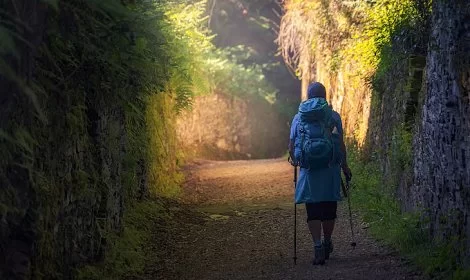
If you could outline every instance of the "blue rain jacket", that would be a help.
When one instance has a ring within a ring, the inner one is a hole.
[[[299,204],[302,203],[313,203],[327,201],[340,201],[341,199],[340,189],[341,183],[341,171],[340,164],[338,163],[329,168],[314,170],[308,170],[304,168],[300,168],[300,172],[297,183],[295,193],[295,203]],[[296,114],[293,119],[290,134],[290,140],[293,144],[298,134],[299,114]],[[336,129],[341,138],[343,135],[343,131],[341,117],[337,112],[333,111],[332,117],[335,123]]]

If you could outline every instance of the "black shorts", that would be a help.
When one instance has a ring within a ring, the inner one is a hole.
[[[305,204],[307,213],[307,221],[314,220],[318,220],[323,221],[328,220],[332,220],[336,219],[337,203],[336,201],[326,201],[328,202],[308,203]]]

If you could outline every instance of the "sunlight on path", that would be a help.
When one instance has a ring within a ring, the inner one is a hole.
[[[345,205],[341,204],[338,213],[339,217],[334,237],[335,251],[325,266],[311,266],[312,244],[305,222],[306,217],[303,206],[298,206],[298,264],[293,266],[293,241],[292,168],[284,159],[272,160],[223,162],[199,161],[187,167],[187,183],[184,188],[185,200],[195,204],[205,215],[204,222],[185,224],[177,245],[178,257],[171,264],[175,279],[423,279],[420,275],[414,272],[396,255],[381,247],[372,239],[367,237],[357,221],[355,225],[358,233],[358,245],[354,251],[350,246],[350,236]]]

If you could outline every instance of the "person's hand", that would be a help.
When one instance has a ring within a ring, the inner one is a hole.
[[[344,165],[343,164],[342,169],[347,181],[350,181],[352,177],[352,173],[350,168],[348,167],[350,166]]]
[[[298,165],[298,163],[297,163],[292,155],[290,155],[288,159],[288,161],[292,166],[297,167]]]

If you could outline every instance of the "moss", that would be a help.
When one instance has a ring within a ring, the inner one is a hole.
[[[396,162],[397,167],[402,171],[408,169],[412,167],[412,161],[413,157],[412,152],[412,139],[413,135],[411,131],[402,123],[395,127],[393,134],[392,147],[393,152],[392,155],[392,160]]]
[[[141,271],[143,267],[141,244],[148,238],[148,221],[163,216],[157,205],[137,203],[143,188],[150,188],[152,197],[179,195],[183,175],[178,171],[181,158],[176,143],[175,118],[178,111],[188,107],[194,92],[209,90],[212,86],[207,64],[201,63],[212,49],[204,20],[205,1],[184,8],[157,1],[133,1],[127,6],[121,5],[130,1],[53,1],[59,8],[48,12],[44,24],[32,26],[36,37],[44,37],[40,46],[35,46],[36,40],[27,47],[18,42],[16,57],[27,65],[24,76],[15,78],[28,80],[28,91],[9,90],[1,109],[3,121],[0,128],[0,147],[3,153],[0,162],[0,214],[2,219],[8,217],[6,235],[23,220],[28,208],[32,208],[41,214],[25,231],[38,233],[30,244],[35,254],[32,258],[35,279],[73,278],[73,268],[105,255],[104,272],[98,268],[87,266],[80,270],[80,276],[89,277],[123,275],[128,271]],[[247,80],[258,85],[263,82],[261,67],[255,71],[232,62],[226,73],[238,73],[242,86]],[[30,23],[19,20],[20,26],[0,24],[2,28],[19,30]],[[42,18],[37,12],[45,12],[31,5],[31,18]],[[248,85],[247,88],[267,94],[267,89]],[[29,3],[19,0],[17,8],[22,9]],[[13,11],[7,6],[0,9],[8,15]],[[124,224],[121,228],[119,221],[124,211]]]
[[[401,212],[399,203],[389,194],[383,192],[384,187],[382,186],[384,179],[378,162],[371,161],[365,162],[359,160],[358,150],[350,149],[350,166],[354,175],[352,183],[353,190],[351,194],[352,206],[359,210],[363,219],[369,226],[369,232],[376,238],[396,249],[415,264],[430,277],[438,279],[463,279],[470,274],[464,267],[460,258],[463,254],[462,238],[458,236],[451,237],[447,240],[431,240],[429,233],[428,223],[420,212],[408,213]],[[397,186],[385,186],[386,189],[395,189]]]
[[[82,1],[58,1],[60,9],[50,13],[44,26],[44,43],[35,50],[35,68],[27,75],[34,77],[30,82],[39,99],[47,121],[39,120],[29,101],[19,97],[14,103],[2,105],[1,110],[8,122],[1,123],[0,132],[0,146],[4,152],[0,161],[0,218],[8,218],[5,232],[21,223],[28,207],[32,207],[40,213],[37,223],[26,229],[38,234],[34,239],[33,273],[37,279],[74,278],[69,270],[83,262],[91,262],[103,251],[117,262],[115,269],[127,265],[141,270],[142,263],[132,261],[140,259],[126,248],[136,247],[145,236],[140,236],[139,229],[121,227],[111,221],[120,219],[119,214],[133,209],[142,177],[146,177],[154,156],[158,155],[159,165],[153,169],[155,175],[162,174],[167,177],[151,182],[172,195],[178,193],[181,177],[177,170],[173,147],[155,147],[154,154],[149,154],[149,139],[158,135],[162,143],[172,143],[176,141],[174,133],[170,132],[176,112],[173,102],[178,99],[182,108],[192,92],[162,91],[157,95],[165,96],[167,103],[155,109],[163,126],[158,126],[152,135],[147,134],[146,104],[143,100],[150,96],[157,96],[156,92],[170,82],[170,72],[183,72],[190,67],[190,62],[181,60],[176,48],[172,49],[178,42],[166,20],[161,6],[147,5],[141,1],[128,9],[116,4],[105,5],[96,10]],[[138,43],[135,49],[121,28],[135,31],[139,43],[145,38],[148,44]],[[143,11],[137,20],[128,21],[133,9]],[[171,171],[164,168],[166,162],[171,162]],[[109,206],[110,199],[117,201],[116,206]],[[102,246],[101,239],[108,240],[107,246]],[[181,81],[180,86],[188,86],[189,82]],[[8,113],[13,104],[17,110]],[[118,203],[122,195],[125,205]],[[122,207],[111,211],[109,207]],[[124,191],[119,188],[122,183]]]
[[[171,96],[174,89],[170,87],[166,89],[166,94],[162,93],[149,96],[146,116],[146,120],[148,125],[147,130],[147,134],[149,139],[148,150],[149,173],[148,175],[149,179],[150,191],[153,196],[157,196],[162,195],[168,197],[176,197],[180,192],[179,186],[183,179],[182,175],[179,171],[179,167],[177,164],[177,144],[175,124],[176,113],[174,109],[175,104]]]
[[[124,230],[119,234],[108,234],[106,237],[108,249],[102,262],[96,265],[88,265],[77,269],[77,278],[90,280],[95,279],[122,279],[131,276],[141,275],[148,260],[145,249],[151,242],[152,235],[158,226],[157,222],[162,224],[162,220],[167,220],[171,217],[161,201],[153,200],[148,200],[142,202],[136,203],[127,211],[124,217]]]

